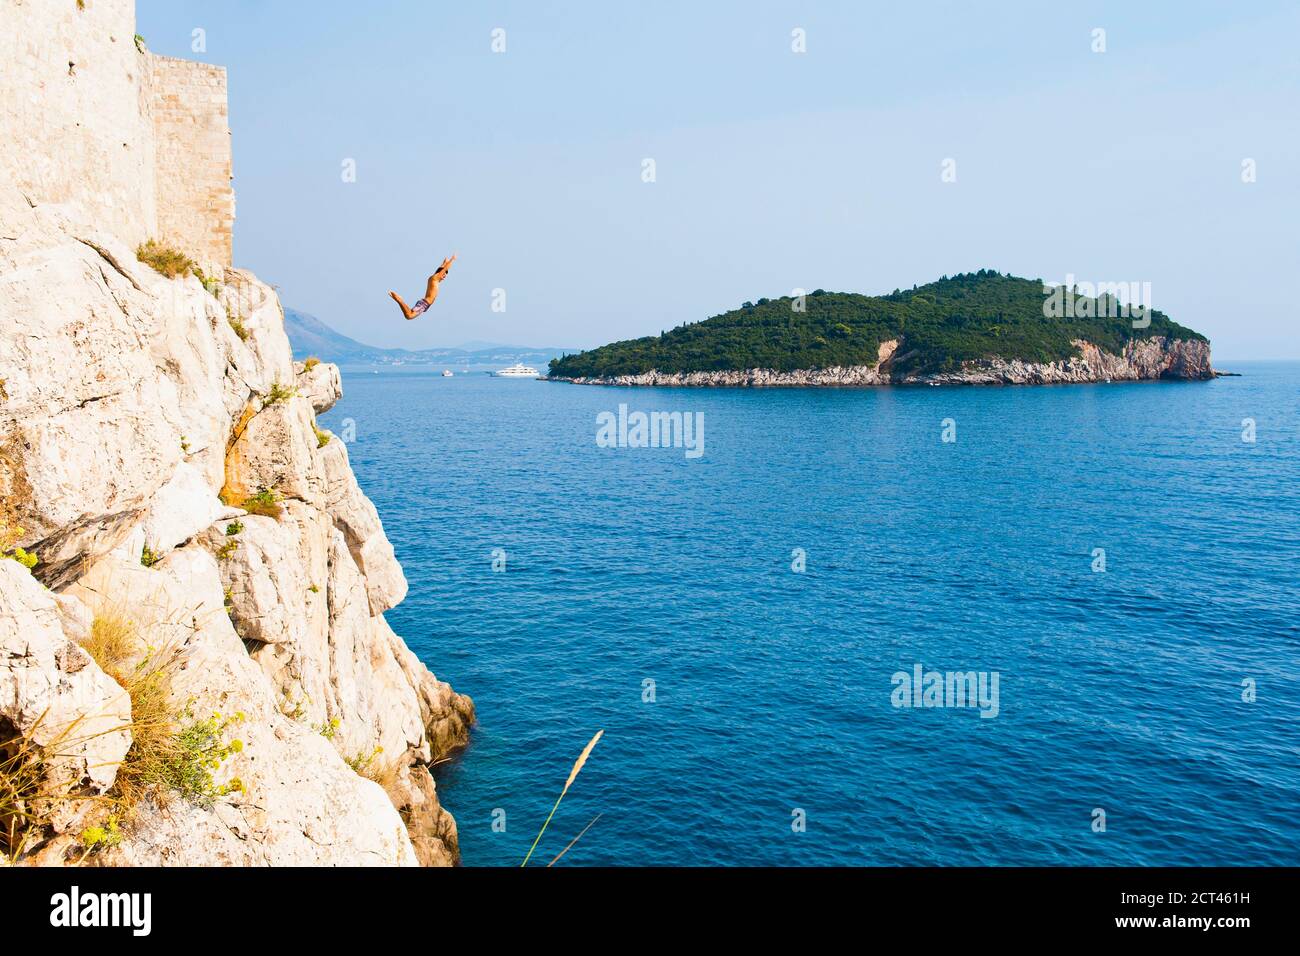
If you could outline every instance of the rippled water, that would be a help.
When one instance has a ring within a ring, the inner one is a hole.
[[[380,512],[412,588],[389,620],[439,676],[476,699],[480,722],[469,751],[438,769],[440,796],[457,818],[466,865],[518,864],[584,744],[599,727],[606,734],[557,814],[534,861],[547,862],[598,813],[601,818],[564,859],[575,864],[1300,864],[1300,365],[1239,364],[1245,376],[1208,382],[993,388],[884,388],[853,390],[619,390],[485,377],[345,371],[346,398],[322,420],[336,430],[354,419],[353,465]],[[633,409],[704,412],[705,455],[689,461],[681,449],[597,448],[595,416],[623,402]],[[897,709],[891,705],[892,673],[928,668],[999,672],[999,716],[983,720],[974,709]],[[956,420],[957,442],[940,441],[942,419]],[[806,573],[790,570],[794,548],[807,551]],[[1243,418],[1256,420],[1257,442],[1242,441]],[[807,832],[791,832],[794,809],[806,812]],[[1092,832],[1094,808],[1106,811],[1106,833]],[[1244,679],[1256,681],[1257,702],[1242,702]],[[506,572],[492,571],[493,549],[506,551]],[[1093,572],[1095,548],[1105,549],[1106,572]],[[655,702],[643,702],[643,681],[655,681]],[[492,830],[496,809],[505,812],[506,832]]]

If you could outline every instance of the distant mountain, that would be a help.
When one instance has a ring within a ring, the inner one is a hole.
[[[311,356],[339,364],[406,365],[425,365],[469,369],[481,367],[496,367],[520,362],[540,368],[570,350],[559,348],[539,348],[471,342],[460,348],[436,348],[415,350],[382,348],[366,345],[336,331],[314,316],[285,307],[285,329],[296,358],[301,359]]]

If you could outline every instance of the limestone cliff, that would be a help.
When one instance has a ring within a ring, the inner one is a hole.
[[[107,864],[241,865],[452,864],[458,857],[455,822],[439,804],[428,766],[467,742],[474,705],[430,673],[383,620],[408,589],[376,511],[356,482],[343,440],[318,429],[315,418],[342,394],[337,367],[294,363],[275,292],[248,272],[228,268],[228,220],[204,221],[201,210],[226,202],[211,192],[189,203],[137,149],[148,139],[159,162],[183,162],[186,142],[167,130],[192,129],[174,117],[110,141],[96,107],[144,123],[162,103],[187,108],[157,83],[174,68],[158,71],[134,45],[130,0],[99,0],[81,21],[75,4],[60,5],[57,24],[37,22],[53,5],[0,0],[6,14],[45,31],[3,41],[15,47],[0,112],[11,138],[39,152],[16,182],[0,186],[0,550],[37,555],[37,564],[0,558],[0,778],[22,767],[39,777],[26,798],[0,780],[0,830],[26,831],[21,846],[0,832],[0,854],[22,862],[63,863],[86,854],[86,828],[98,824],[120,788],[119,769],[146,729],[121,676],[166,652],[168,732],[182,732],[214,715],[239,715],[212,763],[208,799],[190,800],[155,786],[132,801],[119,837],[99,843],[89,861]],[[58,158],[45,156],[33,108],[16,103],[21,83],[49,93],[49,122],[69,131],[76,111],[87,110],[87,132]],[[135,245],[155,230],[192,254],[208,274],[167,278],[137,260]],[[120,673],[86,650],[106,620],[127,622],[135,641]],[[101,86],[68,92],[79,72],[103,71]],[[59,76],[34,75],[48,63],[64,63]],[[102,150],[138,153],[108,160]]]

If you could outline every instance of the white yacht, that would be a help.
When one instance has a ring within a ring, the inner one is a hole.
[[[519,362],[509,367],[496,371],[494,375],[500,377],[524,377],[537,378],[539,374],[538,370],[532,367],[523,365]]]
[[[450,370],[445,369],[441,372],[442,377],[453,377],[454,373]]]

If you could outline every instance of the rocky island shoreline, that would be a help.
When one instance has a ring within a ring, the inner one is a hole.
[[[551,361],[548,379],[570,383],[627,386],[700,386],[767,387],[1070,383],[1166,379],[1201,380],[1215,378],[1208,339],[1145,305],[1122,303],[1108,292],[1092,298],[1068,288],[984,269],[881,296],[823,291],[745,303],[741,308],[653,336],[618,342]]]
[[[689,387],[851,387],[897,385],[1032,385],[1167,379],[1204,380],[1222,375],[1212,368],[1208,343],[1157,338],[1130,343],[1120,355],[1109,353],[1088,342],[1076,340],[1080,355],[1055,362],[1039,363],[995,358],[966,362],[959,371],[918,373],[895,371],[890,360],[902,343],[894,339],[882,345],[882,356],[878,364],[785,371],[758,368],[738,370],[676,372],[666,373],[655,370],[634,374],[585,377],[548,376],[548,380],[591,385]]]

